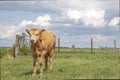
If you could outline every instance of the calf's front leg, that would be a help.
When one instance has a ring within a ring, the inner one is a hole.
[[[41,55],[40,62],[40,75],[44,74],[43,73],[43,65],[45,61],[45,57],[46,51],[43,51]]]
[[[36,56],[33,56],[33,68],[34,66],[33,71],[33,75],[36,75],[36,70],[37,58]]]

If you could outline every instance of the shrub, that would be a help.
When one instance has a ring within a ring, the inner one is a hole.
[[[26,54],[30,53],[30,51],[25,44],[20,48],[20,55],[28,55]]]
[[[6,50],[2,48],[0,50],[0,59],[6,54]]]

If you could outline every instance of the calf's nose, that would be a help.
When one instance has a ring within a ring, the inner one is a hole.
[[[34,40],[32,39],[29,41],[34,42]]]

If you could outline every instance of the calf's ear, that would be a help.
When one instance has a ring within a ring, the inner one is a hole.
[[[30,33],[30,32],[27,28],[26,31],[29,35]]]
[[[45,31],[45,29],[41,29],[39,32],[40,34]]]

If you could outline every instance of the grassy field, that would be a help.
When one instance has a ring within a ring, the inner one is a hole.
[[[36,76],[32,76],[32,72],[33,68],[32,63],[32,59],[31,55],[25,56],[19,56],[16,58],[15,59],[8,55],[4,56],[1,60],[1,80],[58,80],[81,79],[120,79],[120,50],[94,50],[94,53],[90,53],[90,50],[88,49],[78,49],[74,50],[66,49],[62,49],[60,53],[56,52],[54,60],[53,68],[53,72],[51,74],[49,71],[45,71],[43,74],[43,76],[39,76],[39,65],[37,65],[37,74]]]

